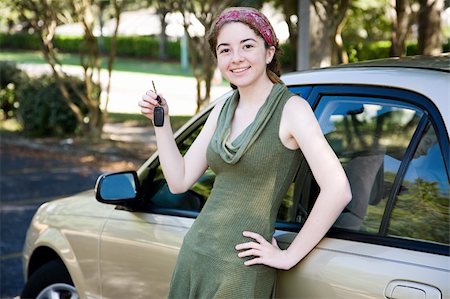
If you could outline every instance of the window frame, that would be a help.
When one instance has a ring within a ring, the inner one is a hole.
[[[308,91],[306,99],[314,112],[323,96],[343,96],[380,98],[380,101],[387,100],[392,100],[400,102],[414,109],[421,110],[423,114],[406,150],[397,173],[387,202],[378,234],[371,234],[333,227],[329,231],[326,236],[334,238],[413,250],[441,255],[450,256],[449,246],[434,243],[426,241],[407,239],[398,237],[388,236],[387,233],[390,217],[395,204],[396,197],[400,189],[402,182],[419,143],[429,122],[433,125],[438,140],[441,153],[449,152],[449,140],[442,117],[434,103],[426,97],[412,91],[391,87],[348,84],[321,84],[313,86],[307,85],[312,89],[307,89]],[[297,232],[301,229],[302,223],[277,223],[276,229]],[[450,164],[450,156],[443,154],[444,165],[448,178],[450,172],[449,168]],[[299,90],[307,86],[297,85],[288,87],[293,91]]]

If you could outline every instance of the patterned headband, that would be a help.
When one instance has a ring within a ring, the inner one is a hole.
[[[215,27],[220,28],[225,24],[231,22],[241,22],[251,26],[251,27],[256,28],[261,35],[265,41],[269,46],[278,46],[278,40],[272,27],[269,21],[266,16],[257,10],[253,8],[247,7],[230,7],[232,8],[225,9],[217,19],[215,23]]]

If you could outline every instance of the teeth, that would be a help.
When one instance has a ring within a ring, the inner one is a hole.
[[[232,70],[232,72],[237,73],[245,71],[247,68],[248,67],[244,68],[240,68]]]

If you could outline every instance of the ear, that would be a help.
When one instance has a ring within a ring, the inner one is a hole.
[[[274,46],[270,46],[266,51],[266,64],[270,64],[270,63],[272,60],[275,54],[276,49],[275,48]]]

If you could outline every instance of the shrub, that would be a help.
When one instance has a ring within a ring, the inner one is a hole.
[[[280,45],[281,50],[282,50],[280,58],[280,62],[282,70],[287,71],[291,71],[296,70],[297,65],[296,64],[296,56],[295,49],[293,49],[290,43],[286,41],[286,43]]]
[[[40,50],[40,42],[38,36],[34,34],[23,33],[19,33],[11,35],[11,34],[0,33],[0,44],[2,49],[15,49],[36,50]]]
[[[16,111],[20,103],[17,101],[16,92],[18,88],[22,85],[28,80],[28,76],[25,72],[18,68],[16,64],[9,62],[0,61],[0,119],[6,119],[15,117]]]
[[[158,38],[155,36],[118,36],[116,54],[120,57],[151,58],[158,59],[159,43]],[[35,34],[19,33],[13,35],[0,33],[0,43],[3,49],[40,50],[40,42],[38,36]],[[63,36],[59,35],[54,37],[54,45],[61,53],[79,53],[80,47],[83,43],[83,37],[79,36]],[[169,60],[179,60],[180,56],[180,40],[167,40],[167,55]],[[105,54],[109,52],[111,45],[111,37],[105,36],[107,37],[103,37],[103,49]]]
[[[34,78],[30,80],[19,89],[18,97],[20,104],[17,113],[17,119],[21,124],[26,134],[34,136],[64,136],[76,133],[80,126],[73,112],[69,108],[64,99],[53,77],[46,75],[38,78]],[[79,79],[75,77],[69,77],[63,81],[67,88],[71,97],[79,108],[87,115],[87,109],[80,99],[75,93],[68,83],[68,80],[72,80],[79,89],[83,89],[84,83]]]

